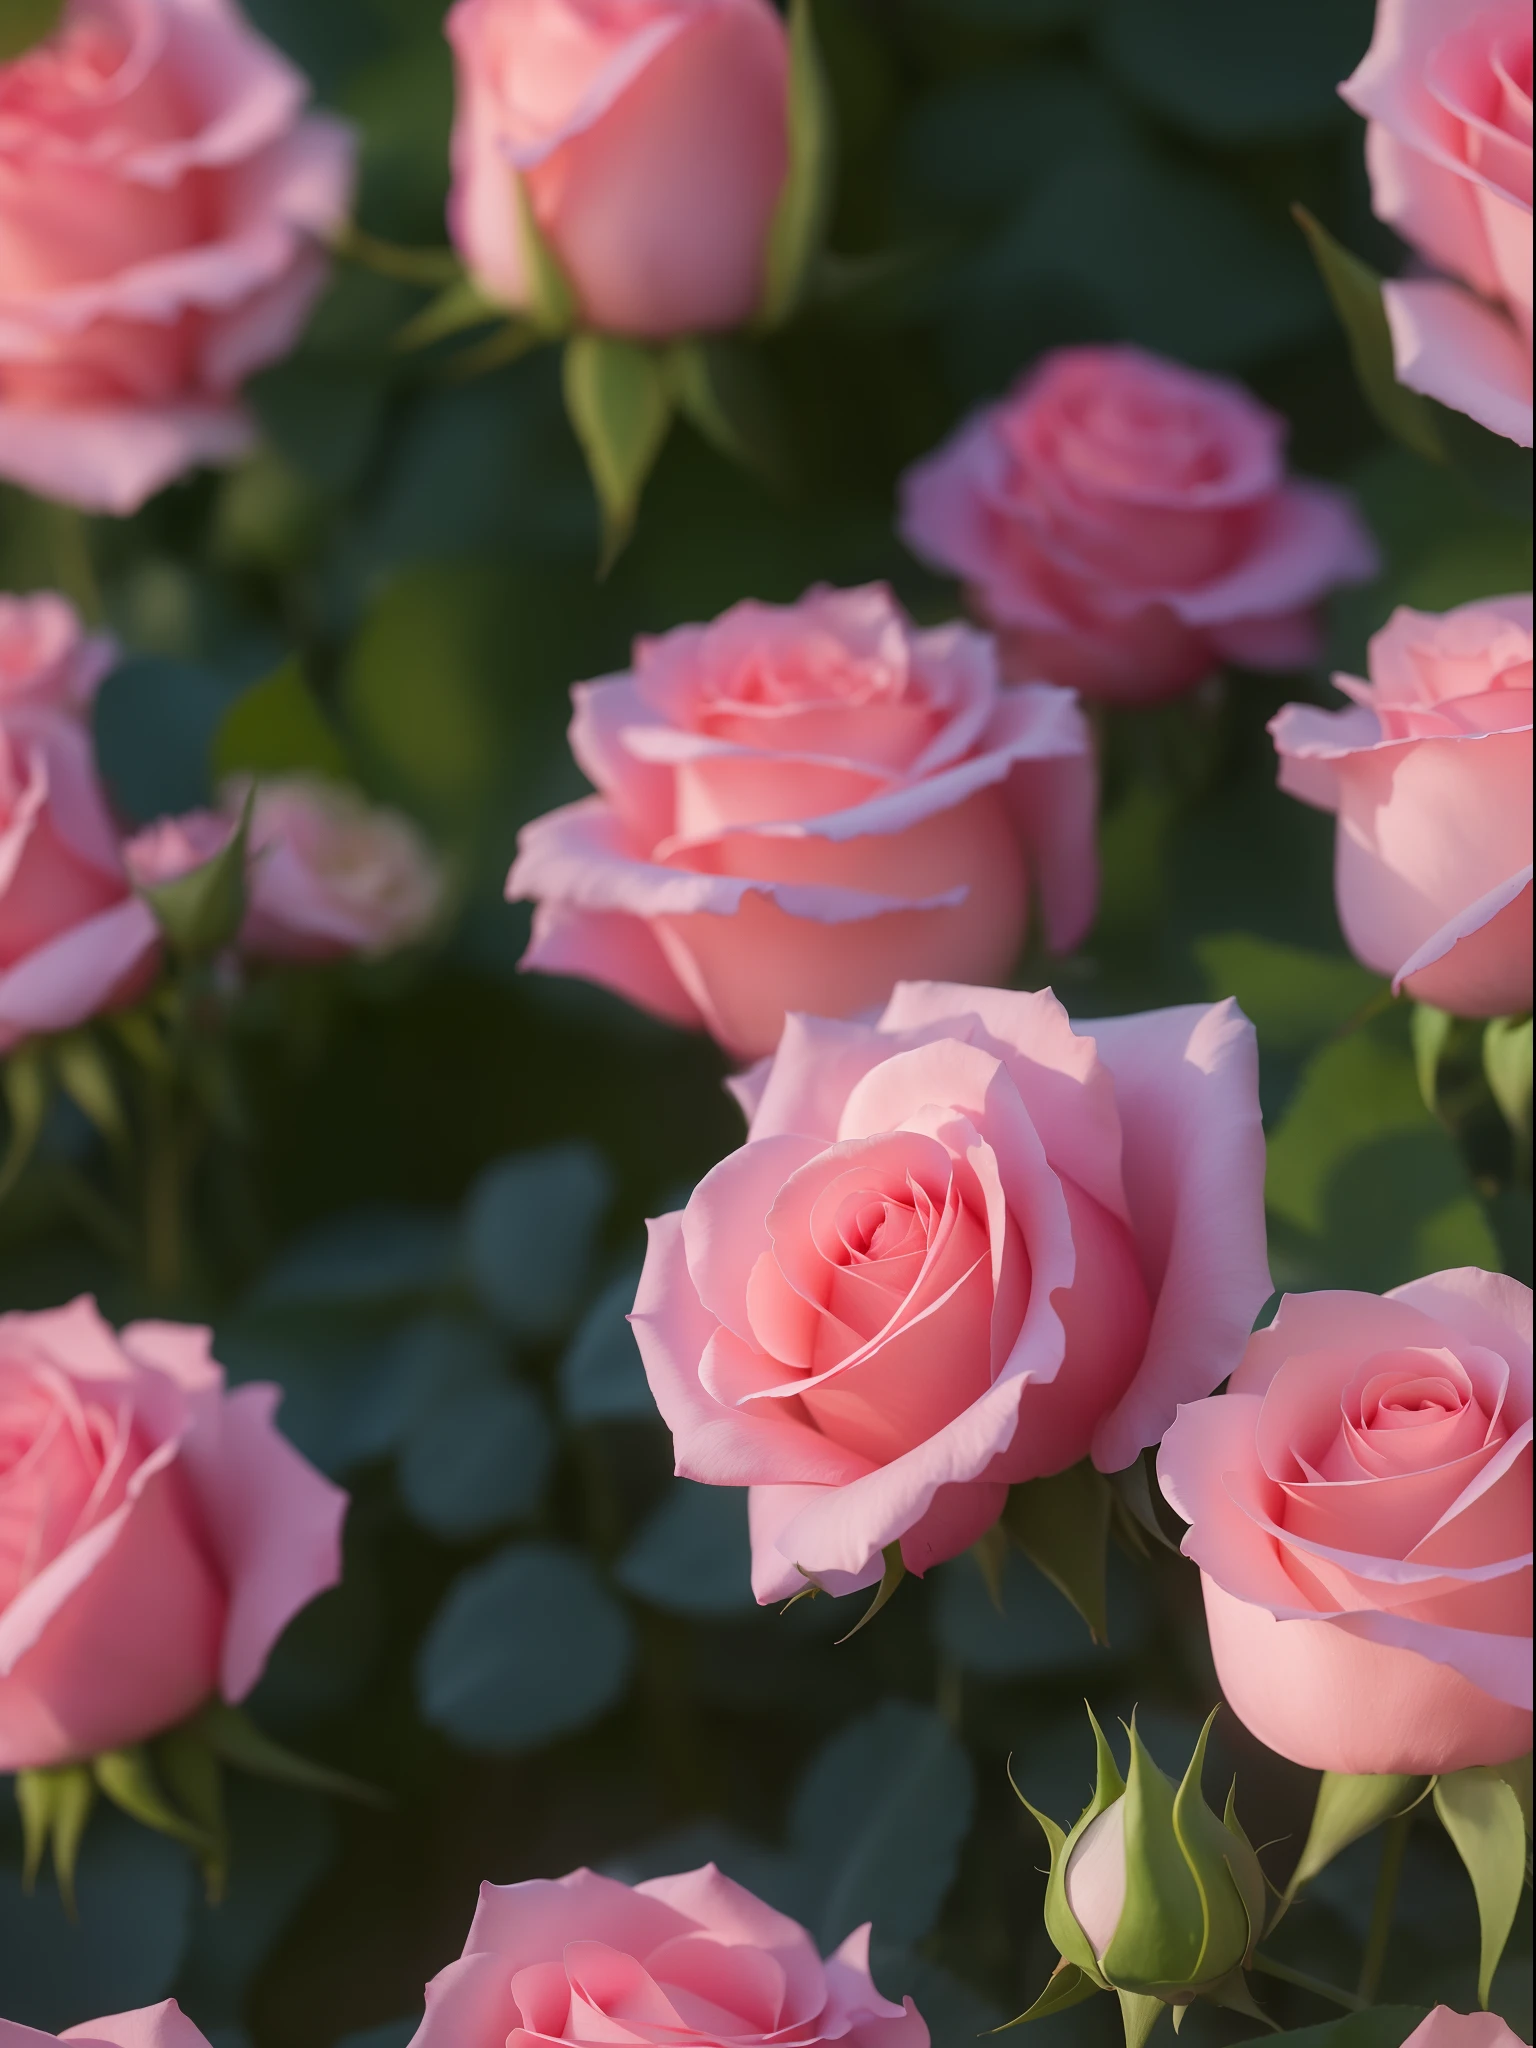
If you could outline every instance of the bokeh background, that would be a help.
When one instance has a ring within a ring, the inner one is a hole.
[[[196,1194],[197,1257],[172,1312],[213,1321],[232,1377],[280,1379],[285,1427],[353,1495],[345,1581],[292,1628],[252,1705],[266,1727],[386,1790],[381,1810],[237,1784],[230,1898],[210,1909],[180,1848],[100,1812],[81,1858],[79,1920],[20,1888],[15,1816],[0,1803],[0,1967],[7,2015],[49,2028],[174,1993],[219,2048],[388,2048],[409,2039],[424,1979],[459,1951],[478,1885],[595,1864],[630,1877],[716,1859],[832,1942],[873,1916],[881,1988],[918,1997],[939,2048],[957,2048],[1030,2002],[1054,1960],[1040,1922],[1042,1843],[1006,1783],[1069,1819],[1092,1781],[1084,1693],[1104,1718],[1137,1703],[1152,1752],[1178,1771],[1215,1692],[1193,1569],[1155,1541],[1114,1557],[1108,1647],[1022,1558],[1010,1565],[1001,1618],[968,1557],[914,1582],[857,1641],[824,1599],[780,1616],[750,1603],[743,1496],[677,1482],[625,1323],[648,1215],[672,1206],[741,1132],[718,1052],[581,985],[516,977],[529,913],[500,899],[518,825],[583,787],[563,742],[571,682],[623,666],[632,636],[825,583],[887,579],[920,620],[951,617],[959,596],[904,554],[891,525],[898,472],[1050,345],[1116,337],[1243,379],[1290,419],[1295,466],[1353,484],[1384,550],[1383,577],[1334,603],[1328,660],[1314,675],[1227,675],[1171,708],[1102,719],[1104,903],[1089,943],[1067,962],[1025,961],[1080,1017],[1234,993],[1260,1028],[1276,1285],[1381,1287],[1468,1261],[1530,1275],[1530,1214],[1501,1127],[1471,1083],[1424,1108],[1401,1006],[1349,1031],[1382,987],[1345,952],[1332,909],[1332,821],[1278,795],[1265,721],[1286,698],[1316,697],[1398,601],[1434,608],[1529,585],[1530,518],[1500,472],[1479,487],[1384,440],[1357,388],[1340,330],[1289,209],[1296,200],[1385,271],[1403,256],[1369,212],[1358,121],[1335,95],[1370,38],[1368,0],[815,0],[841,152],[831,243],[851,286],[767,344],[784,402],[785,477],[770,488],[677,427],[647,488],[633,543],[600,581],[596,506],[562,407],[553,350],[468,380],[452,354],[395,345],[425,292],[344,262],[296,355],[254,382],[264,444],[241,468],[174,486],[133,519],[80,526],[16,492],[0,492],[0,575],[6,588],[64,587],[130,651],[97,707],[100,759],[123,817],[144,820],[206,800],[209,740],[238,692],[297,650],[374,793],[415,814],[452,861],[459,910],[438,947],[384,964],[286,975],[243,1013],[239,1082]],[[398,244],[442,245],[452,83],[438,0],[247,0],[248,11],[362,132],[361,225]],[[0,1308],[45,1306],[90,1288],[117,1319],[152,1308],[91,1229],[102,1138],[61,1100],[23,1184],[0,1208]],[[1447,1841],[1416,1829],[1383,1995],[1473,2005],[1476,1909]],[[1207,1787],[1238,1773],[1242,1820],[1282,1881],[1304,1834],[1312,1781],[1258,1749],[1228,1715],[1218,1723]],[[1272,1941],[1276,1953],[1327,1977],[1354,1970],[1380,1837],[1333,1865]],[[1099,1999],[1040,2026],[1041,2048],[1117,2041],[1114,2003]],[[1494,2003],[1529,2034],[1529,1923],[1501,1968]],[[1290,2027],[1329,2016],[1308,1994],[1266,1983],[1267,2006]],[[1197,2008],[1187,2024],[1202,2045],[1243,2038],[1252,2022]]]

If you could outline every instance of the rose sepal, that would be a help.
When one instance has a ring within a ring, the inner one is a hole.
[[[818,42],[810,0],[791,0],[789,11],[789,68],[786,115],[788,161],[785,180],[769,227],[762,296],[755,325],[768,331],[785,323],[800,305],[820,256],[830,210],[835,168],[835,120],[832,96]]]
[[[224,846],[206,862],[166,882],[139,884],[138,892],[150,908],[169,946],[187,958],[205,958],[221,951],[235,939],[244,920],[247,904],[246,869],[255,789],[253,784],[246,794],[237,828]]]
[[[1479,1913],[1480,1937],[1478,1992],[1480,2007],[1488,2010],[1493,1978],[1516,1921],[1527,1879],[1530,1821],[1528,1757],[1524,1774],[1515,1773],[1510,1766],[1474,1766],[1435,1779],[1432,1793],[1435,1809],[1471,1879]]]
[[[1280,1914],[1289,1908],[1302,1888],[1332,1862],[1345,1848],[1386,1821],[1407,1811],[1425,1795],[1426,1781],[1406,1774],[1349,1774],[1324,1771],[1318,1789],[1312,1817],[1302,1853],[1281,1897]]]
[[[1047,1929],[1066,1963],[1073,1965],[1097,1988],[1110,1988],[1091,1943],[1072,1914],[1066,1898],[1065,1877],[1073,1849],[1089,1825],[1127,1790],[1101,1727],[1089,1706],[1087,1710],[1096,1743],[1096,1779],[1094,1795],[1069,1832],[1062,1829],[1055,1821],[1033,1806],[1008,1774],[1017,1797],[1044,1832],[1051,1849],[1051,1866],[1047,1886],[1044,1914]]]

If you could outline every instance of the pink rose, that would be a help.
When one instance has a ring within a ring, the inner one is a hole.
[[[326,272],[318,243],[340,223],[350,199],[351,133],[330,116],[301,114],[308,87],[301,74],[247,26],[232,0],[71,0],[53,37],[0,68],[0,473],[34,491],[93,510],[126,513],[189,465],[239,456],[252,434],[235,393],[245,377],[291,347]]]
[[[1405,2039],[1401,2048],[1526,2048],[1519,2035],[1496,2013],[1484,2011],[1463,2015],[1443,2005],[1437,2005]]]
[[[1384,296],[1399,380],[1526,447],[1532,446],[1532,20],[1530,0],[1380,0],[1370,50],[1340,92],[1368,121],[1366,151],[1375,211],[1450,279],[1412,278],[1387,283]]]
[[[1201,1567],[1211,1645],[1223,1692],[1238,1717],[1270,1748],[1307,1767],[1354,1774],[1446,1772],[1513,1759],[1531,1747],[1531,1609],[1532,1415],[1531,1290],[1505,1276],[1466,1267],[1415,1281],[1383,1297],[1342,1291],[1285,1297],[1272,1325],[1254,1335],[1225,1395],[1183,1406],[1163,1443],[1158,1465],[1164,1493],[1190,1526],[1182,1547]]]
[[[265,778],[257,786],[250,833],[246,918],[239,936],[239,950],[259,959],[316,960],[393,951],[423,936],[436,918],[445,892],[439,865],[414,825],[395,811],[370,805],[356,791],[313,775]],[[124,848],[129,871],[140,888],[172,880],[207,862],[228,844],[244,801],[245,785],[237,780],[226,789],[222,813],[197,812],[149,825]]]
[[[915,554],[963,579],[975,611],[1001,635],[1007,674],[1020,680],[1042,676],[1112,702],[1153,702],[1194,684],[1223,661],[1279,670],[1309,663],[1319,647],[1314,608],[1329,588],[1374,575],[1377,552],[1347,493],[1316,481],[1286,478],[1283,421],[1238,385],[1126,347],[1090,346],[1052,352],[1021,379],[1006,399],[979,412],[903,478],[901,532]]]
[[[767,234],[787,169],[787,52],[783,20],[765,0],[457,0],[446,20],[459,74],[449,232],[485,292],[515,309],[528,304],[529,286],[517,192],[518,180],[541,232],[574,289],[584,324],[620,333],[661,337],[736,326],[752,316],[763,299]]]
[[[917,1573],[969,1546],[999,1517],[1009,1484],[1060,1471],[1090,1454],[1101,1470],[1120,1469],[1161,1436],[1179,1401],[1210,1392],[1233,1367],[1269,1288],[1262,1207],[1264,1164],[1253,1029],[1230,1002],[1072,1025],[1053,994],[902,983],[876,1025],[790,1016],[776,1055],[735,1085],[751,1117],[747,1143],[704,1177],[684,1210],[655,1220],[632,1320],[654,1399],[673,1434],[677,1473],[704,1483],[749,1486],[754,1592],[765,1604],[800,1590],[809,1576],[838,1594],[876,1580],[891,1542]]]
[[[880,1996],[869,1975],[867,1923],[823,1962],[806,1930],[709,1866],[692,1872],[649,1880],[632,1887],[581,1868],[560,1880],[483,1886],[464,1954],[428,1985],[426,2014],[411,2048],[503,2048],[504,2042],[565,2042],[576,2048],[604,2048],[615,2041],[658,2048],[818,2048],[822,2043],[847,2042],[850,2048],[928,2048],[928,2030],[909,1999],[899,2006]]]
[[[1095,777],[1086,725],[1071,694],[1043,686],[1000,690],[992,642],[960,625],[917,631],[882,585],[844,592],[817,588],[790,607],[741,602],[714,622],[636,641],[633,672],[576,688],[571,747],[599,793],[525,827],[507,893],[539,903],[524,967],[590,978],[667,1019],[708,1029],[733,1053],[758,1056],[776,1045],[787,1009],[841,1015],[877,1006],[903,975],[1005,980],[1024,937],[1030,888],[1038,887],[1051,946],[1064,951],[1083,935],[1096,904]]]
[[[129,890],[114,828],[95,768],[93,742],[85,717],[94,689],[111,661],[110,642],[85,636],[72,610],[57,596],[0,599],[0,1053],[32,1033],[62,1031],[136,992],[152,968],[158,942],[154,919]]]
[[[182,1720],[215,1694],[234,1703],[251,1691],[288,1619],[340,1576],[340,1529],[347,1498],[301,1458],[272,1425],[279,1390],[254,1383],[227,1394],[205,1328],[141,1321],[116,1334],[84,1296],[63,1309],[0,1316],[0,1771],[41,1768],[138,1741]]]
[[[174,1998],[155,2006],[84,2022],[55,2037],[0,2018],[0,2048],[50,2048],[54,2042],[75,2042],[79,2048],[210,2048],[205,2036],[181,2010]]]
[[[1528,595],[1479,601],[1438,616],[1400,608],[1369,643],[1370,682],[1336,676],[1353,705],[1336,713],[1306,705],[1287,705],[1269,725],[1279,755],[1281,788],[1304,801],[1337,814],[1335,893],[1346,939],[1360,959],[1420,1000],[1468,1016],[1502,1015],[1530,1007],[1532,996],[1532,598]]]

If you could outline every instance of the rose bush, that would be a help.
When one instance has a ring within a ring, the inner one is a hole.
[[[507,890],[539,904],[524,967],[591,978],[672,1021],[705,1026],[732,1052],[757,1056],[775,1045],[787,1009],[843,1015],[881,1003],[901,975],[1004,979],[1025,935],[1030,889],[1039,889],[1048,941],[1063,951],[1083,936],[1096,902],[1095,778],[1086,726],[1071,694],[1042,686],[1001,690],[990,641],[960,625],[917,631],[883,586],[850,591],[814,590],[792,607],[741,603],[713,623],[637,641],[632,673],[576,687],[571,749],[599,793],[526,826]]]
[[[1062,1470],[1090,1453],[1101,1470],[1120,1469],[1161,1436],[1179,1401],[1212,1390],[1232,1367],[1269,1287],[1262,1216],[1263,1155],[1253,1030],[1230,1002],[1073,1026],[1054,996],[921,983],[900,985],[874,1026],[791,1016],[774,1058],[737,1085],[750,1117],[748,1142],[704,1176],[685,1209],[655,1220],[632,1320],[655,1401],[673,1434],[677,1472],[698,1481],[750,1487],[754,1593],[764,1603],[801,1590],[808,1576],[841,1593],[879,1578],[884,1548],[899,1540],[906,1565],[919,1572],[967,1547],[999,1517],[1009,1484]]]
[[[205,1328],[139,1321],[116,1333],[84,1297],[64,1308],[0,1316],[0,1771],[40,1768],[138,1741],[184,1718],[213,1695],[239,1702],[255,1684],[288,1619],[340,1576],[340,1530],[347,1499],[294,1451],[272,1424],[279,1390],[257,1383],[227,1392]]]
[[[1056,351],[1026,373],[1005,400],[975,413],[946,444],[908,470],[902,484],[901,534],[916,555],[962,579],[976,613],[1000,634],[1006,672],[1015,680],[1049,679],[1114,702],[1154,701],[1192,685],[1224,660],[1259,668],[1290,668],[1311,661],[1320,645],[1314,611],[1327,590],[1372,576],[1377,552],[1348,495],[1334,486],[1286,476],[1283,421],[1238,385],[1126,347],[1081,347]]]
[[[159,938],[150,910],[130,892],[115,827],[96,770],[88,710],[96,687],[112,660],[110,642],[84,633],[74,612],[61,598],[45,594],[29,598],[0,597],[0,1053],[32,1033],[64,1030],[138,991],[152,971]]]
[[[483,1886],[464,1954],[428,1985],[426,2015],[411,2048],[499,2048],[508,2039],[562,2042],[585,2048],[616,2041],[680,2048],[726,2041],[742,2048],[818,2048],[818,2044],[847,2040],[853,2048],[927,2048],[929,2033],[910,1999],[896,2005],[881,1996],[869,1975],[869,1925],[857,1929],[823,1962],[806,1930],[709,1866],[630,1887],[582,1868],[559,1880]]]
[[[326,273],[319,243],[341,223],[349,200],[353,148],[349,130],[330,115],[302,112],[309,88],[301,73],[249,27],[232,0],[70,0],[56,34],[0,68],[0,474],[43,494],[94,510],[125,513],[193,463],[227,461],[250,446],[253,429],[236,396],[244,378],[291,347]]]
[[[1532,443],[1532,16],[1523,0],[1468,6],[1464,0],[1379,0],[1372,46],[1340,92],[1368,121],[1366,153],[1375,211],[1447,278],[1413,276],[1387,282],[1383,291],[1399,380],[1528,448]]]
[[[656,337],[737,326],[756,312],[763,294],[767,235],[786,172],[786,42],[782,18],[761,0],[459,0],[447,18],[458,74],[449,228],[473,276],[490,296],[516,309],[529,304],[531,287],[518,190],[576,294],[583,323],[619,333]]]
[[[0,2048],[42,2048],[56,2041],[77,2043],[79,2048],[210,2048],[205,2036],[171,1999],[157,2005],[87,2021],[54,2036],[0,2018]]]
[[[1308,1767],[1346,1773],[1430,1773],[1507,1761],[1531,1747],[1531,1593],[1532,1415],[1531,1290],[1511,1278],[1468,1268],[1421,1278],[1382,1297],[1346,1292],[1286,1296],[1271,1326],[1254,1335],[1225,1395],[1182,1406],[1158,1457],[1163,1490],[1190,1527],[1182,1547],[1201,1567],[1211,1644],[1222,1688],[1234,1711],[1267,1746]]]
[[[1485,600],[1436,616],[1400,608],[1370,642],[1370,680],[1335,678],[1353,704],[1337,713],[1306,705],[1288,705],[1269,726],[1280,758],[1280,783],[1292,796],[1337,814],[1336,895],[1344,933],[1358,957],[1424,1002],[1471,1016],[1501,1015],[1530,1006],[1532,991],[1532,599],[1529,595]]]

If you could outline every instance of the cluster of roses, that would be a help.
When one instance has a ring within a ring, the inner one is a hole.
[[[1280,423],[1241,389],[1122,348],[1059,351],[907,477],[902,528],[914,549],[962,577],[981,624],[918,631],[882,589],[814,593],[638,643],[632,673],[578,687],[571,745],[598,793],[526,828],[508,891],[538,902],[528,966],[584,976],[757,1062],[735,1079],[749,1135],[652,1234],[632,1321],[681,1474],[748,1489],[757,1598],[872,1586],[898,1560],[918,1574],[985,1537],[1015,1486],[1082,1462],[1116,1473],[1151,1447],[1202,1574],[1212,1649],[1232,1709],[1281,1755],[1333,1772],[1426,1774],[1506,1762],[1530,1748],[1531,1293],[1484,1271],[1440,1272],[1391,1293],[1295,1296],[1251,1336],[1269,1292],[1255,1034],[1231,1002],[1074,1023],[1053,995],[1002,989],[1036,898],[1051,946],[1075,945],[1095,911],[1095,767],[1081,696],[1122,703],[1187,689],[1221,661],[1282,669],[1312,657],[1321,595],[1374,569],[1374,548],[1342,493],[1286,476]],[[347,200],[351,143],[226,0],[72,0],[54,37],[0,70],[0,473],[72,502],[123,511],[192,461],[233,456],[250,435],[237,387],[293,338]],[[84,1304],[0,1320],[0,1767],[39,1773],[124,1748],[250,1689],[286,1619],[337,1576],[343,1499],[273,1429],[274,1389],[226,1390],[203,1331],[142,1322],[117,1333]],[[449,21],[461,77],[452,230],[477,281],[507,306],[528,299],[530,216],[595,328],[648,337],[732,327],[753,315],[787,156],[785,32],[766,0],[556,6],[460,0]],[[1411,995],[1468,1016],[1530,1007],[1531,598],[1391,620],[1341,712],[1292,705],[1273,724],[1285,788],[1338,814],[1338,909],[1355,951]],[[922,2019],[874,1990],[863,1929],[823,1962],[802,1929],[709,1870],[629,1888],[591,1874],[486,1891],[465,1954],[432,1985],[420,2048],[513,2040],[926,2044]],[[1530,21],[1505,3],[1451,28],[1432,0],[1384,0],[1375,44],[1347,91],[1368,115],[1377,206],[1449,274],[1392,286],[1387,304],[1401,379],[1530,444]],[[68,1027],[143,990],[162,941],[145,894],[227,846],[246,798],[121,843],[95,773],[87,713],[110,653],[49,597],[0,606],[0,1044]],[[319,784],[256,790],[242,950],[258,956],[378,949],[426,926],[437,883],[409,828]],[[171,2006],[78,2027],[67,2038],[125,2048],[195,2048],[199,2032]],[[1086,1876],[1075,1917],[1102,1962]],[[1440,2012],[1414,2038],[1436,2048],[1459,2023]],[[43,2038],[0,2021],[0,2044]]]

